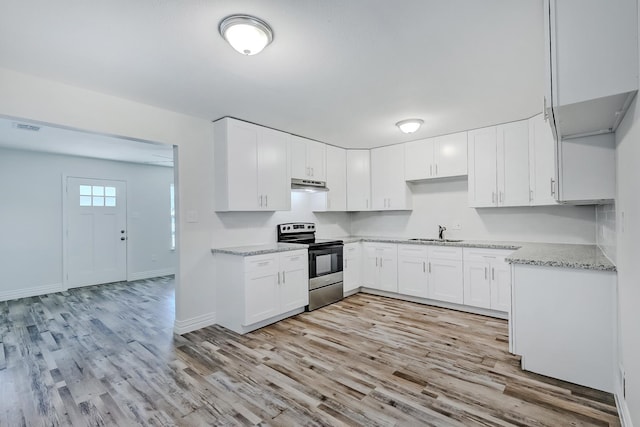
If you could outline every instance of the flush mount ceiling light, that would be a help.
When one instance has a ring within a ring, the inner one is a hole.
[[[407,134],[416,132],[421,126],[425,122],[421,119],[408,119],[397,122],[396,125],[402,132]]]
[[[219,25],[219,31],[221,35],[235,50],[244,55],[254,55],[262,51],[273,39],[273,32],[267,23],[258,18],[247,15],[231,15],[222,20]]]

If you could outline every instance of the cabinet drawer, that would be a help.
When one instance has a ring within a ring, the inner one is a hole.
[[[463,253],[465,261],[494,261],[504,262],[505,257],[511,254],[514,250],[493,249],[475,248],[464,248]]]
[[[350,255],[351,256],[356,256],[359,254],[360,248],[360,243],[353,243],[349,244],[345,244],[343,250],[344,256]]]
[[[462,260],[463,251],[461,247],[438,246],[429,246],[428,252],[429,258],[437,259],[454,260]]]
[[[266,273],[277,272],[279,267],[279,260],[278,253],[272,253],[274,254],[251,256],[245,257],[244,262],[245,269],[245,273],[250,273],[259,272]]]
[[[412,257],[427,258],[428,254],[428,246],[422,245],[416,245],[410,244],[412,245],[398,245],[398,257]]]
[[[285,252],[280,255],[280,266],[281,270],[289,271],[304,268],[308,265],[308,255],[306,250],[301,250],[299,251]]]

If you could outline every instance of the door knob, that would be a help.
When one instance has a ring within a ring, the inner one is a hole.
[[[124,234],[125,232],[125,230],[121,230],[121,234]]]
[[[125,237],[121,237],[120,240],[123,241],[127,239]]]

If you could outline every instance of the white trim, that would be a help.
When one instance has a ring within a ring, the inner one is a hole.
[[[173,275],[175,274],[175,269],[172,267],[169,268],[137,272],[129,273],[127,281],[133,281],[146,279],[159,277]]]
[[[505,312],[452,303],[424,298],[416,297],[380,290],[363,287],[361,287],[360,292],[387,297],[412,302],[445,308],[475,314],[508,320],[509,314]]]
[[[4,301],[11,300],[28,297],[38,296],[47,294],[60,292],[65,290],[62,283],[58,283],[54,284],[27,288],[23,289],[13,290],[0,292],[0,301]]]
[[[620,392],[614,394],[616,405],[618,412],[621,424],[622,427],[633,427],[633,425],[631,417],[627,403]]]
[[[174,333],[180,335],[199,329],[216,324],[216,312],[211,312],[188,319],[184,320],[180,320],[176,319],[174,322]]]

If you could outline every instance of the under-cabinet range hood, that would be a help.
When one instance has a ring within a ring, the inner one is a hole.
[[[305,179],[292,178],[291,183],[291,187],[292,191],[318,192],[326,192],[330,190],[326,186],[326,182],[322,181],[309,180]]]

